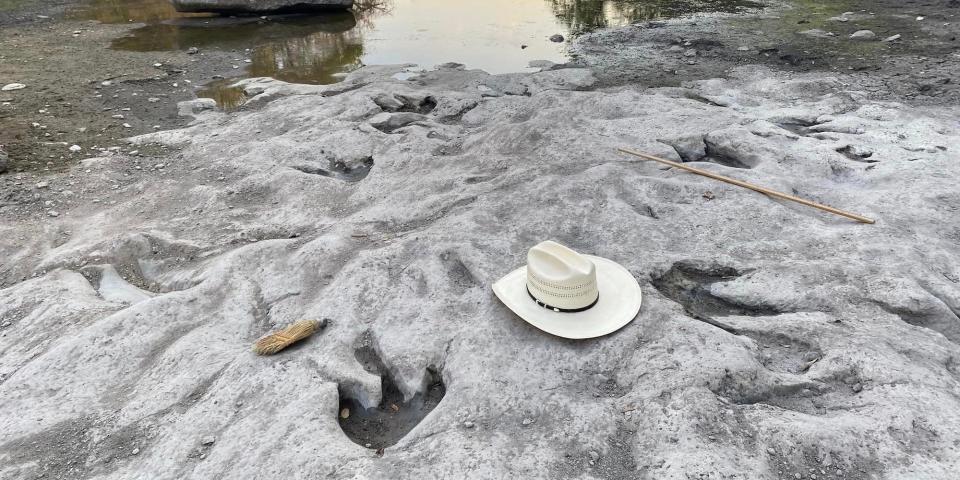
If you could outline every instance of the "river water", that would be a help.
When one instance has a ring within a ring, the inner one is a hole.
[[[335,83],[345,73],[364,65],[410,63],[428,69],[443,63],[454,62],[493,73],[530,71],[529,61],[548,60],[558,63],[568,61],[567,45],[572,38],[592,30],[701,11],[733,12],[753,4],[746,0],[360,0],[354,11],[313,15],[291,15],[260,17],[223,17],[177,13],[167,0],[92,0],[69,13],[72,18],[92,19],[107,23],[145,23],[126,36],[113,41],[112,48],[141,51],[186,50],[192,48],[243,52],[243,64],[236,77],[268,76],[291,82],[318,84]],[[225,87],[235,79],[214,83],[199,94],[214,97],[226,104],[234,103]],[[553,42],[550,37],[557,34],[564,35],[564,42]]]

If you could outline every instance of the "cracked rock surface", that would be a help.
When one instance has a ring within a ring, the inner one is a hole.
[[[124,154],[89,160],[71,172],[48,177],[49,187],[10,186],[9,199],[55,195],[72,175],[83,177],[88,193],[52,217],[25,209],[0,221],[0,477],[109,479],[306,478],[601,478],[614,479],[951,478],[960,466],[960,219],[959,108],[879,102],[822,73],[783,74],[752,67],[734,70],[729,78],[649,90],[629,86],[591,91],[592,73],[578,69],[496,76],[449,67],[404,81],[393,78],[403,67],[362,68],[339,85],[313,88],[257,78],[245,84],[256,96],[243,113],[200,112],[189,127],[133,139],[177,148],[161,167],[134,170]],[[638,319],[614,335],[585,342],[549,337],[518,319],[492,295],[490,284],[523,262],[528,247],[546,238],[618,261],[639,279],[646,297]],[[362,361],[373,351],[403,400],[411,400],[441,378],[446,394],[404,437],[379,452],[349,440],[339,426],[341,394],[372,407],[384,397],[382,379]],[[877,225],[865,225],[616,153],[616,147],[630,147],[876,218]],[[250,347],[262,334],[304,318],[331,318],[325,330],[275,357],[256,357]]]

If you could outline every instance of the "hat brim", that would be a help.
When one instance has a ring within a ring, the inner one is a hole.
[[[574,339],[583,339],[599,337],[609,334],[627,325],[638,315],[642,300],[642,294],[638,282],[628,270],[613,261],[594,256],[583,255],[595,263],[598,284],[599,298],[596,304],[587,310],[573,313],[551,311],[538,305],[529,295],[526,285],[527,266],[518,268],[493,284],[494,293],[504,304],[525,321],[543,331],[559,337]]]

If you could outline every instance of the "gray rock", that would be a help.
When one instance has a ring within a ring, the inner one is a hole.
[[[258,13],[296,11],[325,10],[344,10],[352,8],[354,1],[350,0],[171,0],[175,9],[180,12],[246,13]]]
[[[960,247],[947,237],[960,230],[959,165],[944,152],[905,152],[904,145],[960,146],[960,107],[874,100],[832,72],[788,73],[753,67],[734,68],[728,78],[685,82],[682,88],[623,87],[573,91],[586,74],[565,70],[504,76],[459,70],[425,72],[416,82],[398,82],[390,76],[404,68],[364,67],[346,78],[351,88],[260,82],[273,97],[252,110],[199,117],[188,127],[134,137],[130,142],[177,148],[144,164],[168,163],[167,174],[131,174],[127,155],[104,156],[92,171],[44,172],[43,179],[79,192],[52,222],[33,198],[38,177],[24,174],[24,198],[33,215],[0,215],[0,317],[14,323],[0,332],[0,478],[104,478],[292,478],[359,478],[510,478],[607,477],[776,479],[819,466],[818,453],[829,451],[844,474],[866,478],[950,478],[960,458],[954,442],[960,438],[956,389]],[[527,325],[497,301],[489,284],[523,264],[527,247],[548,237],[619,262],[641,281],[645,299],[638,318],[613,335],[584,342],[555,339]],[[384,380],[363,366],[374,351],[402,397],[419,402],[432,377],[446,380],[446,397],[381,458],[346,437],[337,422],[343,396],[374,407],[384,398]],[[711,146],[699,167],[878,218],[877,225],[862,225],[715,181],[615,153],[619,146],[677,159],[674,149],[659,139],[706,138]],[[368,122],[379,110],[372,97],[435,98],[436,110],[460,114],[384,134]],[[276,325],[325,315],[344,320],[275,357],[253,356],[250,343]],[[153,297],[129,306],[102,298],[97,277],[76,271],[80,264],[108,265]],[[882,162],[870,165],[849,161],[835,150],[850,143],[867,145]],[[619,384],[616,397],[593,397],[600,372]],[[818,121],[815,127],[841,141],[778,132]],[[348,182],[336,174],[356,167],[353,159],[365,159],[370,174]],[[587,463],[590,449],[601,454],[596,472],[571,471]],[[481,98],[477,85],[524,93]],[[810,350],[825,356],[801,374],[796,369]],[[198,444],[209,432],[218,434],[213,448]],[[722,163],[725,156],[741,160],[741,169]],[[261,240],[234,242],[238,231]],[[58,468],[76,457],[76,472]],[[107,468],[95,462],[117,454]],[[470,431],[462,423],[482,418]]]
[[[559,34],[555,34],[550,37],[549,38],[550,41],[556,43],[560,43],[564,41],[565,37]]]
[[[213,445],[216,441],[216,437],[212,436],[206,436],[201,439],[201,445],[206,446]]]
[[[181,116],[193,116],[203,112],[216,109],[217,104],[215,100],[210,98],[199,98],[191,100],[183,101],[177,103],[178,113]]]
[[[528,63],[529,66],[533,68],[538,68],[544,71],[550,70],[556,67],[558,64],[554,62],[547,60],[533,60]]]
[[[200,51],[198,47],[189,47],[186,52],[187,54],[192,55],[198,54]]]
[[[376,128],[381,130],[390,131],[406,126],[412,123],[424,121],[428,118],[424,115],[411,112],[404,112],[390,113],[384,112],[369,119],[369,123]]]
[[[873,31],[869,30],[859,30],[850,35],[850,39],[862,41],[870,41],[876,39],[876,35]]]
[[[832,32],[828,32],[821,29],[810,29],[808,30],[800,31],[799,34],[810,37],[817,38],[828,38],[836,36]]]
[[[899,40],[902,38],[901,34],[895,34],[884,39],[883,42],[894,42]]]

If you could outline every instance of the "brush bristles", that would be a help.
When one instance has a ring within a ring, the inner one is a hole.
[[[258,340],[255,344],[253,350],[259,355],[273,355],[286,348],[296,342],[310,336],[322,327],[322,322],[315,320],[303,320],[295,323],[278,332],[272,333]]]

